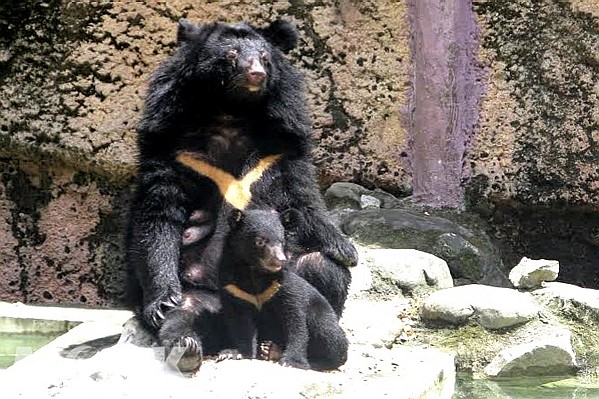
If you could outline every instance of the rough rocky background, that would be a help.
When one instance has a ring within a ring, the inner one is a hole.
[[[352,181],[371,189],[377,187],[402,196],[432,189],[412,176],[424,176],[442,160],[447,168],[434,169],[441,179],[445,170],[452,178],[432,190],[449,190],[457,198],[452,204],[477,213],[490,222],[489,232],[499,243],[504,261],[512,266],[523,255],[561,260],[564,279],[585,286],[599,286],[599,279],[591,267],[597,259],[599,186],[597,164],[599,65],[597,57],[599,2],[575,0],[456,1],[426,0],[438,12],[430,23],[420,25],[422,36],[439,47],[429,52],[436,62],[448,61],[447,73],[439,80],[420,80],[435,63],[427,63],[421,48],[411,41],[418,11],[415,0],[224,1],[204,2],[195,1],[15,0],[0,3],[0,259],[4,272],[0,278],[0,300],[106,305],[114,302],[121,286],[122,235],[135,158],[135,127],[149,74],[175,47],[176,23],[181,16],[197,22],[214,20],[235,21],[245,19],[261,26],[279,15],[293,21],[301,31],[301,47],[290,55],[293,61],[306,75],[315,136],[319,145],[314,155],[323,189],[335,181]],[[437,86],[443,125],[414,107],[423,103],[422,83]],[[458,100],[473,92],[480,94],[477,104],[470,104],[465,116]],[[415,152],[429,139],[428,132],[435,134],[430,157]],[[473,21],[474,30],[453,30],[463,20]],[[451,154],[438,142],[451,139]]]
[[[135,158],[135,128],[147,79],[156,66],[174,50],[177,21],[183,17],[196,22],[248,20],[262,26],[281,14],[296,24],[302,33],[301,49],[292,54],[293,62],[307,74],[315,137],[321,143],[314,155],[318,165],[329,165],[319,174],[324,186],[342,178],[390,188],[408,179],[399,159],[405,140],[397,108],[405,96],[409,61],[406,7],[393,1],[244,2],[240,1],[199,2],[191,0],[163,2],[147,1],[119,1],[17,0],[0,4],[0,260],[6,271],[0,279],[0,300],[20,300],[30,302],[69,302],[105,305],[118,296],[122,258],[122,233]]]

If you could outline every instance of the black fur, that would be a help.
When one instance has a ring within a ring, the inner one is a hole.
[[[307,231],[304,217],[296,209],[288,209],[282,213],[281,219],[285,230],[285,253],[289,260],[286,265],[288,269],[311,283],[329,302],[340,319],[342,314],[347,296],[348,287],[351,282],[351,274],[348,268],[335,262],[305,241],[304,233]],[[205,248],[205,241],[201,241],[209,233],[213,225],[202,212],[195,211],[190,219],[190,224],[183,233],[182,259],[184,266],[182,270],[183,281],[196,282],[192,285],[216,289],[215,285],[208,286],[208,282],[217,282],[218,267],[209,268],[198,262]]]
[[[347,358],[348,343],[343,330],[339,327],[337,316],[328,302],[315,288],[283,266],[284,230],[277,213],[263,210],[253,210],[242,213],[235,211],[229,236],[221,265],[220,276],[221,288],[233,284],[250,295],[259,295],[269,288],[274,281],[282,284],[276,293],[259,307],[224,290],[222,298],[224,319],[227,325],[232,349],[236,350],[245,358],[253,359],[258,356],[258,342],[269,341],[280,346],[284,350],[280,362],[285,365],[301,368],[332,369],[343,365]]]
[[[226,234],[226,223],[219,223],[222,198],[213,182],[178,163],[175,158],[180,151],[188,151],[237,177],[261,158],[272,153],[284,155],[252,191],[256,203],[281,211],[291,207],[299,210],[305,220],[304,242],[310,243],[310,250],[318,251],[340,265],[353,265],[358,261],[354,246],[327,220],[324,202],[315,182],[315,170],[310,159],[310,123],[303,94],[301,77],[284,56],[297,42],[297,31],[285,21],[276,21],[269,27],[259,30],[246,23],[231,25],[216,23],[197,25],[181,20],[177,36],[179,48],[153,75],[150,82],[144,110],[138,129],[139,161],[137,187],[131,208],[127,239],[127,258],[135,284],[140,288],[140,315],[147,324],[158,329],[171,309],[181,304],[183,291],[193,289],[206,290],[206,295],[212,295],[217,281],[211,277],[187,286],[181,279],[181,248],[184,232],[193,211],[198,210],[217,221],[215,231],[208,227],[201,255],[195,261],[207,270],[216,270]],[[201,339],[210,334],[205,327],[198,327]],[[258,74],[251,73],[252,68],[261,70]],[[170,331],[177,332],[168,321]],[[168,342],[176,340],[169,336]]]
[[[311,242],[311,236],[306,234],[309,230],[306,225],[306,221],[302,214],[294,209],[287,209],[281,217],[285,230],[286,253],[289,259],[288,269],[308,281],[328,300],[338,317],[342,316],[349,286],[351,282],[351,272],[347,267],[334,261],[328,256],[318,250],[318,244]]]

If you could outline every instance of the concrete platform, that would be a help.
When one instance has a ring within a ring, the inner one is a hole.
[[[164,351],[160,348],[141,347],[126,343],[115,343],[123,329],[123,324],[132,316],[131,312],[118,310],[96,310],[29,306],[17,304],[0,304],[0,317],[24,317],[40,319],[47,315],[54,319],[64,319],[81,323],[34,353],[20,360],[0,374],[1,397],[13,399],[48,398],[58,399],[103,398],[120,399],[140,397],[161,399],[189,397],[241,399],[258,398],[268,399],[343,398],[391,398],[406,399],[451,399],[455,383],[454,355],[431,349],[399,346],[389,349],[360,344],[350,345],[349,361],[339,371],[325,372],[307,371],[284,367],[274,363],[255,360],[231,360],[218,363],[207,359],[195,376],[184,376],[168,368],[163,361]],[[108,344],[106,349],[98,350],[104,341]]]

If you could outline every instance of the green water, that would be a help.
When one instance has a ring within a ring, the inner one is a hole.
[[[474,380],[469,376],[459,372],[456,391],[451,399],[570,399],[599,399],[599,385],[595,384],[588,384],[574,378],[567,379],[547,378],[538,378],[490,380]]]
[[[56,332],[43,334],[37,333],[6,333],[0,332],[0,369],[6,368],[15,362],[15,356],[17,352],[17,348],[26,348],[24,353],[33,352],[46,344],[63,333],[64,332]]]

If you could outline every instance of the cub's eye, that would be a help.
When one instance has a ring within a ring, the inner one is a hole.
[[[231,49],[230,51],[229,49],[226,55],[227,59],[231,60],[235,60],[236,59],[238,55],[238,51],[234,49]]]
[[[263,51],[260,54],[260,56],[261,60],[266,62],[267,61],[269,60],[269,54],[267,52]]]
[[[261,237],[257,237],[255,240],[255,245],[258,247],[264,247],[266,245],[267,241],[265,238]]]

